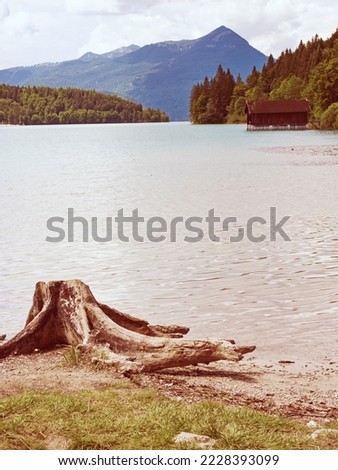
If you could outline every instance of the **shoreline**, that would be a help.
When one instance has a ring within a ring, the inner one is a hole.
[[[129,380],[135,387],[152,389],[169,398],[189,403],[207,400],[222,402],[227,406],[247,407],[269,414],[291,418],[307,422],[311,421],[322,422],[338,419],[338,363],[330,360],[324,365],[288,363],[278,363],[259,361],[253,357],[249,357],[238,363],[222,361],[208,365],[202,365],[162,370],[157,372],[134,375]],[[70,348],[61,347],[52,351],[35,353],[30,355],[10,356],[0,361],[1,378],[0,389],[0,398],[4,399],[25,392],[77,392],[87,390],[101,390],[116,382],[127,379],[110,368],[105,366],[98,368],[84,361],[72,366],[65,363],[64,355]]]

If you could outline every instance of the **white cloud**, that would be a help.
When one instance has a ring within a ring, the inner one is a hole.
[[[175,3],[175,0],[141,0],[143,1],[137,0],[118,0],[120,12],[125,14],[132,13],[143,13],[155,6],[159,6],[168,3]]]
[[[101,16],[114,15],[118,14],[119,10],[118,1],[116,0],[94,0],[96,1],[88,0],[66,0],[66,8],[69,13],[73,14],[77,14],[86,16],[88,15]]]
[[[76,55],[80,56],[89,51],[92,51],[96,53],[103,53],[107,52],[111,50],[111,38],[112,34],[111,27],[106,23],[98,23],[91,32],[85,43],[79,48]],[[126,38],[121,38],[122,42],[125,43]]]
[[[316,34],[325,38],[331,35],[337,27],[338,7],[335,0],[297,0],[228,0],[48,0],[0,0],[0,68],[44,62],[65,60],[77,57],[88,50],[101,53],[134,43],[140,45],[166,40],[191,39],[204,35],[222,24],[235,31],[264,53],[276,56],[285,48],[295,49],[301,39],[307,41]]]
[[[6,35],[13,36],[17,38],[21,37],[22,38],[28,35],[32,35],[38,31],[38,28],[34,21],[29,13],[25,12],[20,12],[15,15],[8,15],[3,23],[3,31]]]
[[[9,14],[9,10],[8,6],[6,2],[1,0],[0,3],[0,21],[7,17]]]

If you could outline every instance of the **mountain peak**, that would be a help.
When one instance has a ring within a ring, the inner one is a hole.
[[[86,61],[88,62],[95,59],[99,57],[99,54],[94,53],[90,51],[88,52],[87,52],[80,57],[79,60]]]
[[[222,44],[226,47],[233,47],[238,46],[241,44],[248,44],[248,42],[234,31],[222,25],[196,41],[204,43],[208,47],[215,47],[218,43]]]
[[[124,55],[126,55],[139,49],[141,47],[140,46],[133,44],[132,44],[128,46],[121,47],[112,51],[102,54],[103,57],[106,57],[111,59],[123,56]]]
[[[222,25],[217,28],[209,33],[209,35],[212,35],[222,33],[235,33],[230,29],[228,28],[223,25]]]
[[[134,45],[113,50],[104,54],[86,53],[79,59],[46,66],[22,67],[0,71],[0,82],[18,85],[40,85],[64,87],[75,87],[115,93],[136,100],[145,106],[165,110],[172,120],[188,120],[190,91],[194,84],[214,75],[220,63],[225,71],[228,67],[234,76],[240,75],[245,78],[251,71],[254,65],[259,70],[267,60],[266,56],[254,48],[238,34],[222,25],[206,35],[196,39],[168,41],[146,45],[142,47]]]
[[[125,47],[121,47],[112,51],[110,51],[106,53],[100,54],[91,52],[87,52],[80,57],[79,60],[83,61],[88,62],[92,61],[96,59],[103,58],[113,59],[130,53],[140,48],[140,46],[133,44],[130,45]]]

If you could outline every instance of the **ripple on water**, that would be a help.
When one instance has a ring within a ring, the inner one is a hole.
[[[39,280],[79,278],[88,283],[98,300],[155,323],[181,323],[191,327],[190,337],[206,336],[219,338],[232,337],[239,342],[257,343],[257,354],[266,354],[277,347],[295,357],[309,356],[337,350],[338,268],[337,180],[331,166],[337,163],[337,146],[325,145],[332,137],[313,133],[263,134],[268,147],[262,152],[261,136],[244,133],[243,127],[211,128],[203,141],[196,126],[176,127],[185,131],[176,136],[174,127],[74,127],[72,131],[61,126],[58,130],[38,129],[39,146],[23,137],[19,129],[14,129],[16,137],[7,142],[8,150],[0,155],[3,170],[0,175],[0,220],[7,222],[0,241],[1,276],[0,295],[0,333],[14,334],[21,329],[28,313],[35,283]],[[183,242],[179,232],[178,242],[146,243],[123,243],[115,239],[110,243],[46,243],[46,220],[52,216],[65,216],[68,207],[74,207],[77,215],[110,217],[121,207],[130,210],[138,207],[148,216],[161,215],[169,219],[180,214],[203,216],[214,206],[220,215],[241,217],[240,222],[232,228],[235,234],[249,216],[267,214],[270,206],[278,207],[278,214],[292,214],[286,226],[291,241],[252,243],[247,240],[237,243],[229,243],[230,234],[216,228],[221,242],[211,242],[205,237],[200,243],[188,244]],[[293,151],[285,147],[285,136],[294,139]],[[154,144],[161,141],[161,154]],[[173,133],[169,138],[166,129]]]

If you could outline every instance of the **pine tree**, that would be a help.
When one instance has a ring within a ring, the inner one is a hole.
[[[206,77],[203,83],[195,84],[192,88],[190,99],[190,119],[192,123],[203,124],[220,124],[225,123],[233,91],[235,85],[235,81],[229,69],[225,72],[220,64],[214,77],[210,80]]]

